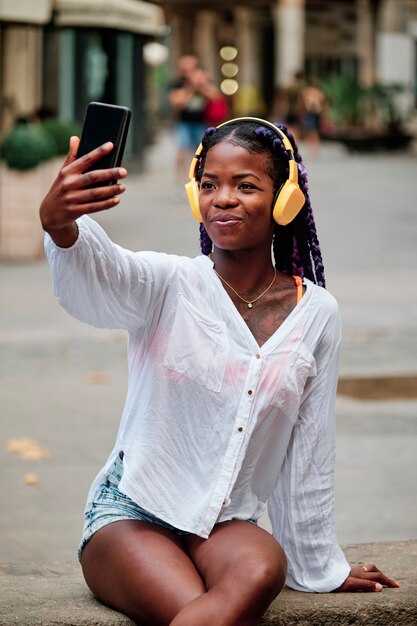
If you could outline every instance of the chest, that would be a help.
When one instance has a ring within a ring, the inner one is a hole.
[[[288,317],[296,306],[297,302],[296,294],[294,285],[290,284],[284,288],[277,289],[268,294],[266,294],[262,301],[253,303],[252,307],[248,307],[248,303],[244,302],[232,294],[231,298],[239,313],[242,317],[253,335],[259,346],[263,345],[278,329]]]

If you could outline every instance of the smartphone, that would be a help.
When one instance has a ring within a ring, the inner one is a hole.
[[[110,140],[114,145],[113,150],[84,171],[88,172],[97,169],[105,169],[121,166],[127,137],[131,115],[131,111],[126,107],[98,102],[90,102],[87,107],[83,125],[77,157],[82,156]],[[94,187],[116,184],[117,180],[113,180],[103,183],[96,183],[89,186]]]

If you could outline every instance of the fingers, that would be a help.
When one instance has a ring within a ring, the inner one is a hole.
[[[67,193],[65,198],[66,208],[69,211],[74,213],[85,214],[102,211],[111,208],[120,202],[118,196],[125,192],[126,186],[122,184],[116,184],[116,185],[79,190]]]
[[[101,201],[95,201],[91,203],[81,204],[83,205],[78,204],[72,211],[73,219],[75,220],[83,215],[87,215],[111,209],[112,208],[120,203],[120,198],[117,196],[113,196]]]
[[[61,182],[63,189],[67,192],[75,190],[79,190],[87,188],[93,185],[98,188],[104,190],[109,187],[109,182],[119,180],[125,178],[127,175],[127,170],[124,168],[99,169],[95,170],[73,173],[70,171],[70,167],[61,169]]]
[[[112,142],[107,142],[88,153],[78,158],[77,159],[77,154],[79,146],[79,142],[71,142],[73,138],[70,139],[70,151],[67,158],[68,162],[65,162],[64,166],[70,174],[75,173],[80,173],[88,169],[92,166],[99,160],[111,152],[114,146]]]
[[[91,185],[99,186],[113,181],[125,178],[127,176],[127,172],[125,168],[110,168],[112,169],[102,170],[98,169],[85,172],[81,175],[82,186],[88,187]]]
[[[76,215],[75,219],[81,215],[108,209],[119,203],[118,196],[124,193],[126,189],[125,184],[106,185],[99,187],[86,188],[84,187],[80,188],[72,181],[64,181],[62,185],[61,200],[61,206],[65,211]],[[83,183],[87,185],[87,179],[83,178]]]
[[[110,152],[114,147],[112,143],[108,142],[79,158],[76,157],[79,146],[79,141],[78,137],[72,137],[70,141],[70,149],[69,154],[60,173],[63,187],[67,190],[72,189],[78,189],[83,187],[107,185],[111,182],[127,177],[127,170],[121,167],[105,169],[91,169],[97,161]]]
[[[375,565],[369,565],[365,566],[356,566],[352,567],[350,575],[345,581],[341,587],[335,591],[350,592],[358,591],[371,592],[380,592],[384,586],[395,588],[400,586],[398,582],[385,576]]]
[[[382,584],[363,578],[358,578],[350,576],[345,582],[340,591],[351,592],[361,591],[366,592],[380,592],[383,588]]]
[[[76,136],[71,136],[69,144],[69,152],[64,162],[63,167],[64,167],[76,160],[80,139]]]
[[[365,573],[368,580],[372,580],[381,584],[388,587],[400,587],[399,583],[393,579],[389,578],[385,575],[374,565],[368,565],[366,566],[360,566]]]
[[[69,150],[69,154],[72,158],[76,158],[77,156],[78,151],[80,142],[80,138],[76,136],[72,136],[70,139]]]
[[[77,157],[80,141],[79,137],[75,136],[71,136],[69,144],[69,151],[63,165],[64,170],[68,169],[69,172],[73,171],[78,172],[86,170],[98,160],[113,150],[113,145],[110,141],[78,159]]]

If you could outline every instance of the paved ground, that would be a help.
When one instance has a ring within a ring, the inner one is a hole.
[[[73,320],[56,305],[50,290],[49,271],[45,261],[33,264],[0,264],[0,404],[1,410],[0,469],[2,480],[0,495],[0,562],[50,561],[73,558],[79,538],[81,514],[88,486],[112,446],[122,408],[126,385],[125,334],[93,329]],[[397,155],[351,156],[335,145],[324,146],[319,159],[309,163],[311,195],[328,277],[328,287],[340,301],[344,334],[341,361],[341,376],[417,375],[417,283],[415,279],[417,220],[417,157]],[[417,538],[417,400],[365,401],[339,396],[337,403],[338,445],[336,490],[339,539],[342,544]],[[98,218],[115,241],[125,246],[191,254],[197,254],[197,228],[185,203],[185,194],[173,175],[173,149],[171,136],[164,134],[148,154],[146,172],[129,176],[129,189],[120,207]],[[43,460],[24,459],[5,448],[11,439],[28,437],[51,454]],[[33,472],[40,482],[32,486],[24,485],[24,477]]]

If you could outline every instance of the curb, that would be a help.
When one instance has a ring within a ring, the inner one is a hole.
[[[371,626],[410,626],[417,623],[417,540],[399,542],[364,544],[346,547],[345,552],[351,564],[376,563],[384,573],[401,583],[400,589],[385,589],[379,593],[333,594],[319,594],[303,593],[285,589],[272,604],[261,622],[262,626],[340,626],[356,625]],[[26,564],[22,566],[11,564],[0,566],[0,584],[2,591],[2,606],[0,610],[0,626],[92,626],[133,626],[132,620],[98,603],[86,588],[78,562],[65,561],[46,564]]]

